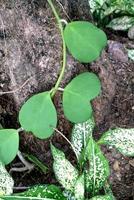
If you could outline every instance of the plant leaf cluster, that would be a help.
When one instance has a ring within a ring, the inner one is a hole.
[[[70,161],[66,159],[66,157],[64,153],[51,144],[51,149],[54,161],[53,164],[53,169],[56,177],[62,187],[53,185],[47,185],[35,186],[31,188],[27,191],[22,193],[17,194],[1,196],[2,199],[13,199],[17,200],[21,198],[23,200],[23,198],[29,199],[31,198],[40,200],[43,199],[47,199],[52,200],[56,199],[67,200],[95,200],[99,199],[106,200],[114,200],[115,198],[110,190],[106,188],[105,191],[105,195],[99,195],[100,190],[104,189],[106,186],[108,178],[110,174],[110,170],[108,162],[101,150],[100,145],[114,146],[118,150],[124,155],[130,156],[134,156],[134,147],[133,143],[134,139],[134,129],[126,129],[118,128],[105,132],[97,143],[92,136],[93,129],[95,125],[94,120],[90,118],[90,119],[83,123],[79,123],[74,125],[72,132],[71,142],[78,156],[77,159],[77,166],[72,165]],[[13,185],[10,185],[12,190]],[[76,146],[80,144],[79,148]],[[83,162],[80,161],[83,160]]]
[[[5,165],[9,164],[15,157],[19,148],[19,137],[18,130],[12,129],[0,129],[0,178],[1,182],[0,191],[0,199],[4,199],[8,200],[12,199],[17,200],[21,199],[52,200],[56,199],[65,200],[81,200],[96,199],[113,200],[114,198],[111,192],[106,192],[105,195],[98,196],[100,191],[104,189],[110,173],[108,161],[103,154],[100,148],[101,144],[109,145],[114,147],[125,155],[130,156],[134,156],[134,147],[133,142],[134,134],[134,129],[116,129],[107,131],[97,143],[94,139],[92,135],[95,124],[92,115],[92,109],[91,102],[95,97],[99,95],[101,88],[100,80],[94,73],[84,72],[73,79],[63,90],[63,107],[64,113],[67,119],[75,124],[72,132],[71,143],[77,159],[77,166],[75,166],[68,160],[63,152],[51,144],[51,149],[54,161],[53,164],[53,168],[55,175],[61,186],[50,185],[36,186],[25,192],[11,195],[13,188],[13,181],[12,179],[5,169]],[[44,139],[51,137],[57,125],[57,114],[55,106],[53,102],[53,98],[58,89],[60,83],[64,74],[66,63],[66,46],[74,58],[84,63],[88,63],[97,59],[107,42],[105,33],[89,22],[83,22],[79,21],[70,23],[63,29],[60,19],[53,5],[51,0],[48,0],[58,22],[63,42],[63,66],[59,77],[55,85],[51,90],[40,93],[33,96],[26,101],[20,110],[19,115],[19,121],[23,129],[34,134],[37,138]],[[43,170],[47,170],[33,157],[31,159]],[[101,0],[101,4],[106,3]]]
[[[21,108],[19,114],[19,121],[23,129],[28,132],[32,132],[35,136],[41,139],[45,139],[51,137],[57,125],[57,112],[55,106],[53,102],[53,98],[58,89],[62,77],[64,73],[64,68],[66,64],[66,45],[71,53],[76,59],[86,63],[97,59],[105,46],[107,42],[107,39],[105,33],[92,24],[88,22],[80,21],[68,23],[64,30],[61,23],[57,13],[51,1],[52,0],[47,0],[51,7],[59,24],[63,41],[63,58],[64,64],[62,67],[61,73],[54,87],[49,91],[45,91],[41,93],[36,94],[27,100]],[[98,77],[93,73],[86,72],[81,74],[76,77],[64,88],[63,95],[63,107],[64,113],[68,120],[75,123],[83,122],[91,117],[92,113],[91,100],[95,98],[100,93],[101,87],[100,81]],[[3,164],[9,164],[15,157],[18,151],[19,145],[19,137],[18,130],[12,129],[0,129],[0,159]],[[81,50],[85,52],[82,56],[81,54]],[[9,149],[9,152],[6,151],[7,145]],[[73,43],[71,42],[73,37]],[[79,54],[81,57],[80,59]]]
[[[105,26],[112,29],[117,30],[125,31],[134,26],[134,1],[132,0],[93,0],[89,0],[89,4],[91,13],[92,13],[93,17],[98,24],[102,26]]]
[[[57,91],[64,74],[65,68],[67,64],[66,61],[66,46],[74,58],[82,62],[87,63],[97,59],[105,46],[106,46],[107,40],[105,33],[92,24],[88,22],[80,21],[68,23],[64,30],[60,21],[60,19],[55,9],[51,0],[47,0],[53,11],[58,22],[63,42],[63,65],[58,79],[54,87],[49,91],[45,91],[41,93],[34,95],[26,101],[20,110],[19,115],[19,121],[22,129],[28,132],[32,132],[35,136],[41,139],[45,139],[51,137],[57,125],[57,112],[53,100],[54,96]],[[63,95],[63,107],[64,113],[68,120],[74,123],[83,122],[90,118],[92,114],[91,100],[100,94],[101,86],[99,78],[93,73],[86,72],[81,74],[76,77],[64,88]],[[18,130],[12,129],[0,129],[0,161],[5,165],[9,164],[15,157],[19,149],[19,135]],[[32,161],[36,162],[38,166],[42,169],[42,165],[33,158],[32,157]],[[77,191],[81,181],[77,181],[75,189]],[[69,170],[73,169],[68,160]],[[55,171],[58,164],[54,164]],[[78,173],[77,170],[74,173]],[[73,174],[73,171],[69,173]],[[72,188],[68,188],[69,190]]]

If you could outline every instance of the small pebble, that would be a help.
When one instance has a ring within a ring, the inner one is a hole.
[[[130,168],[130,164],[127,164],[125,167],[125,168],[128,172]]]
[[[114,170],[119,172],[120,171],[119,162],[116,160],[113,165],[113,168]]]
[[[127,50],[124,46],[124,45],[119,42],[113,41],[109,41],[108,46],[108,52],[112,58],[116,61],[122,62],[124,63],[128,62],[128,55]]]

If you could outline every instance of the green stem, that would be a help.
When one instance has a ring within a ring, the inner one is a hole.
[[[52,0],[47,0],[54,14],[58,24],[62,40],[63,46],[62,45],[63,51],[63,58],[61,71],[57,81],[53,90],[51,94],[51,97],[53,97],[58,89],[59,86],[64,75],[66,64],[66,46],[64,38],[63,28],[62,23],[58,14],[52,2]]]

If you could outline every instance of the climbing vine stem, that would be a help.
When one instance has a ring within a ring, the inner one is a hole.
[[[57,81],[53,90],[51,94],[51,97],[53,97],[58,89],[62,79],[64,75],[66,64],[66,46],[64,38],[63,28],[61,20],[55,8],[53,2],[52,4],[52,0],[47,0],[47,1],[49,4],[54,14],[58,24],[61,35],[63,45],[62,49],[63,47],[63,57],[61,71]]]

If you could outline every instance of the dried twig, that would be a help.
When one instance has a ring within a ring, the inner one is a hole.
[[[25,81],[20,87],[14,90],[2,92],[0,92],[0,95],[9,94],[15,93],[22,89],[33,77],[31,77]]]

